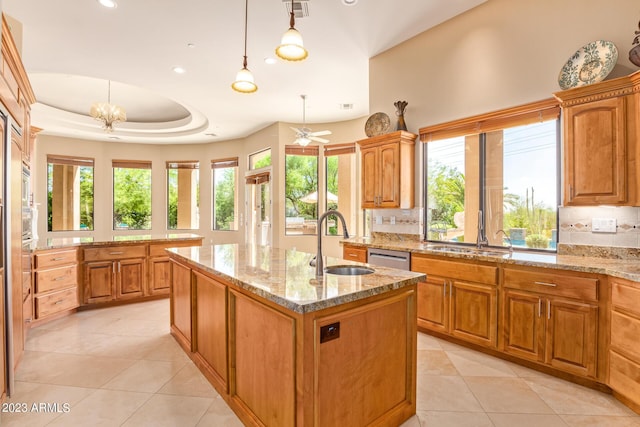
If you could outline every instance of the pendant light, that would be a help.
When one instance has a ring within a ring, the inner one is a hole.
[[[286,31],[282,37],[280,45],[276,48],[275,52],[277,56],[285,60],[292,61],[297,61],[304,60],[308,55],[308,51],[304,48],[301,34],[295,29],[294,0],[291,1],[290,24],[290,28]]]
[[[99,102],[93,103],[90,109],[90,116],[103,123],[103,129],[107,132],[112,132],[114,123],[123,122],[127,120],[125,109],[115,104],[111,104],[111,100],[110,96],[111,92],[111,84],[109,79],[108,84],[108,93],[107,102]]]
[[[247,67],[247,31],[248,9],[248,0],[245,0],[245,21],[244,44],[244,48],[243,65],[242,69],[238,71],[235,81],[232,83],[231,87],[235,90],[242,93],[252,93],[257,91],[257,86],[254,81],[254,77]]]

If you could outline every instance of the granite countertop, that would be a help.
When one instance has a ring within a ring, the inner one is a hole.
[[[124,244],[132,244],[156,242],[169,241],[176,241],[202,239],[202,236],[190,233],[169,233],[165,234],[124,235],[113,235],[108,238],[103,239],[95,238],[90,236],[82,237],[66,237],[42,239],[34,239],[31,244],[32,251],[39,250],[58,249],[67,247],[82,246],[88,246],[111,245],[115,243]]]
[[[326,274],[318,280],[315,276],[315,268],[308,265],[314,254],[288,249],[281,249],[264,246],[229,244],[169,249],[171,256],[201,270],[210,273],[294,312],[301,313],[311,312],[380,294],[417,283],[425,278],[424,274],[375,266],[375,273],[357,276],[343,276]],[[327,257],[324,266],[341,265],[361,265],[360,263],[352,262],[337,258]]]
[[[426,243],[415,240],[396,240],[380,238],[370,238],[356,237],[340,241],[342,244],[383,249],[408,251],[415,253],[444,256],[452,258],[465,259],[475,259],[504,264],[520,265],[582,272],[607,275],[640,282],[640,259],[635,257],[621,258],[609,258],[599,255],[598,250],[584,251],[571,249],[572,254],[562,254],[521,251],[515,251],[510,255],[506,250],[503,256],[487,255],[480,255],[472,253],[457,253],[434,250],[438,246],[442,247],[446,243]]]

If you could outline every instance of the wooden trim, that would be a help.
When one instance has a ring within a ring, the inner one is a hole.
[[[73,156],[55,155],[47,155],[47,163],[61,164],[66,165],[71,165],[85,167],[94,167],[96,161],[92,158],[80,157]]]
[[[152,165],[152,161],[136,160],[117,160],[113,159],[112,162],[112,168],[130,168],[147,169],[151,169]]]
[[[324,147],[324,157],[330,156],[347,154],[351,154],[356,152],[355,143],[344,143],[342,144],[335,144],[329,145]]]
[[[294,155],[315,156],[319,156],[319,148],[316,146],[308,146],[304,147],[297,145],[285,145],[285,155]]]
[[[195,160],[188,160],[186,161],[166,161],[166,168],[169,169],[199,169],[199,161]]]
[[[436,140],[489,132],[507,128],[551,120],[559,118],[560,113],[559,100],[551,98],[545,100],[488,113],[457,120],[421,128],[419,130],[421,141],[425,143]]]
[[[20,53],[18,51],[10,31],[9,26],[3,12],[2,17],[2,35],[1,39],[2,47],[7,53],[6,59],[12,61],[9,64],[19,85],[20,93],[20,97],[26,99],[29,105],[36,102],[36,98],[32,87],[29,80],[24,66],[22,62]]]
[[[239,166],[238,157],[233,157],[229,158],[225,158],[221,159],[211,160],[211,169],[226,168],[237,167]]]
[[[245,182],[247,185],[256,184],[260,184],[271,181],[270,180],[270,172],[261,172],[261,173],[250,175],[245,177]]]

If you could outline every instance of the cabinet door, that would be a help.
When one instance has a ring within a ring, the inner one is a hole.
[[[211,374],[223,389],[227,390],[227,362],[228,358],[227,349],[227,287],[223,284],[194,271],[195,283],[195,299],[196,304],[195,313],[193,349],[205,363],[207,371]]]
[[[189,352],[191,351],[192,323],[191,308],[191,269],[175,261],[171,260],[171,293],[170,322],[172,331],[181,345]]]
[[[417,319],[418,326],[440,332],[449,333],[449,302],[450,300],[447,295],[447,279],[437,276],[427,275],[427,281],[418,283]]]
[[[152,295],[169,294],[170,282],[171,277],[170,274],[170,265],[169,258],[165,257],[160,258],[151,258],[149,262],[149,286],[148,293]]]
[[[486,285],[456,281],[451,281],[451,322],[450,329],[453,336],[488,347],[496,347],[497,343],[497,290],[495,286]]]
[[[626,185],[627,173],[626,160],[625,97],[617,97],[569,107],[564,110],[565,119],[565,205],[623,204],[627,199],[627,190]]]
[[[503,304],[504,346],[503,351],[518,357],[540,362],[544,360],[544,349],[545,319],[543,311],[543,300],[539,295],[530,293],[506,290],[503,299]]]
[[[550,298],[547,302],[547,311],[546,354],[545,359],[546,363],[563,370],[585,376],[596,377],[597,334],[598,306],[562,299]]]
[[[378,206],[382,208],[392,208],[399,207],[399,198],[400,190],[399,186],[400,168],[400,155],[398,142],[384,145],[379,148],[379,156],[380,168],[379,177],[380,181],[379,194],[379,201]]]
[[[88,304],[112,301],[116,296],[115,288],[115,263],[111,261],[99,261],[93,262],[85,263],[84,270],[83,303]]]
[[[117,284],[117,298],[122,299],[142,297],[144,294],[145,272],[145,259],[129,259],[127,260],[122,260],[117,262],[118,277]]]
[[[362,208],[373,208],[377,207],[377,199],[379,195],[378,190],[378,148],[376,147],[363,149],[361,151],[361,159],[362,197]]]

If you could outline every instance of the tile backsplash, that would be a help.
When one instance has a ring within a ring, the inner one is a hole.
[[[415,208],[413,209],[376,209],[372,210],[370,230],[374,233],[392,233],[403,234],[422,235],[423,231],[423,212],[422,208]]]
[[[566,244],[589,245],[636,248],[640,247],[640,207],[560,207],[559,212],[559,242]],[[616,223],[616,232],[593,232],[593,218],[614,219]]]

